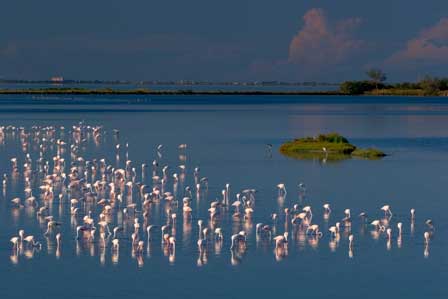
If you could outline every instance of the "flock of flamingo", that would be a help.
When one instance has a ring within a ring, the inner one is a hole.
[[[47,126],[34,126],[28,129],[14,126],[0,127],[0,143],[13,139],[21,144],[22,153],[10,158],[10,169],[3,174],[3,195],[6,199],[19,185],[24,190],[16,190],[17,197],[9,198],[9,207],[17,213],[24,211],[38,223],[39,235],[27,235],[28,228],[17,228],[17,234],[10,239],[12,247],[11,262],[17,263],[21,255],[31,257],[46,245],[48,251],[60,258],[64,243],[74,242],[77,254],[87,248],[93,256],[98,249],[102,264],[108,251],[113,262],[117,263],[124,246],[137,261],[139,266],[143,266],[145,253],[151,255],[152,245],[160,241],[163,254],[172,262],[176,261],[177,220],[182,220],[182,242],[188,244],[192,238],[197,238],[197,265],[206,265],[209,250],[219,252],[224,248],[229,248],[232,264],[239,264],[250,245],[249,238],[255,234],[256,243],[272,248],[276,259],[280,260],[288,255],[288,244],[293,240],[315,246],[326,234],[331,250],[336,250],[341,239],[346,240],[349,257],[353,257],[357,239],[351,229],[353,221],[358,221],[363,229],[371,228],[370,233],[376,239],[383,236],[389,249],[394,239],[401,246],[404,227],[402,222],[392,222],[392,208],[388,205],[381,206],[381,217],[373,220],[364,212],[354,217],[349,209],[345,209],[339,220],[323,229],[316,222],[317,214],[323,214],[323,219],[328,223],[333,210],[329,203],[317,208],[297,203],[270,214],[263,223],[258,223],[253,227],[257,193],[256,189],[245,189],[232,195],[230,184],[224,184],[218,199],[208,200],[209,178],[202,176],[199,166],[191,170],[195,181],[193,186],[186,186],[186,178],[189,171],[185,164],[187,144],[178,145],[181,165],[173,167],[159,163],[166,148],[159,144],[155,150],[156,158],[151,164],[144,163],[139,166],[128,158],[129,145],[121,142],[119,130],[108,131],[100,126],[91,126],[81,123],[70,128]],[[92,141],[99,146],[107,135],[112,137],[116,159],[115,167],[103,157],[87,159],[86,144]],[[435,229],[432,221],[428,219],[424,224],[426,228],[422,237],[425,257],[429,255],[429,245]],[[285,184],[281,183],[276,186],[279,199],[285,198],[287,192]],[[410,233],[413,233],[416,216],[414,208],[409,210]],[[297,187],[299,198],[304,196],[307,187],[301,182]],[[211,206],[201,215],[200,205],[208,205],[207,200]],[[122,168],[117,167],[123,154],[126,158]],[[228,232],[222,224],[230,221]],[[61,220],[64,215],[69,215],[70,221]]]

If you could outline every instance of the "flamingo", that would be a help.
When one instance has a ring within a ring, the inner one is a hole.
[[[334,238],[336,237],[339,232],[338,231],[337,227],[336,226],[332,226],[329,228],[330,234],[331,232],[331,237]]]
[[[350,234],[348,238],[349,242],[349,249],[352,250],[353,246],[354,237],[352,233],[351,236]]]
[[[430,233],[428,232],[424,232],[424,237],[425,245],[429,245],[430,237]]]
[[[233,201],[232,205],[235,209],[235,211],[233,215],[233,217],[239,217],[240,213],[239,210],[241,203],[242,202],[238,200],[234,202]]]
[[[36,247],[41,248],[41,243],[37,242],[35,242],[34,236],[31,235],[26,237],[25,236],[24,241],[25,241],[32,247]]]
[[[155,225],[148,225],[146,229],[147,234],[147,238],[148,244],[151,240],[151,232],[155,227]],[[163,231],[162,234],[164,233]]]
[[[18,252],[19,246],[19,242],[20,238],[18,237],[12,237],[10,240],[11,243],[13,243],[13,249],[16,249]]]
[[[252,217],[252,215],[254,211],[252,208],[246,208],[245,211],[244,219],[246,220],[250,220]]]
[[[57,233],[59,234],[56,234],[56,240],[57,248],[60,248],[61,244],[61,240],[62,238],[61,233]]]
[[[22,228],[18,233],[19,233],[20,243],[21,246],[23,243],[25,232]]]
[[[322,232],[319,231],[319,226],[316,224],[312,224],[314,225],[311,225],[307,228],[306,233],[311,232],[311,234],[321,237],[322,236]]]
[[[302,211],[307,213],[308,215],[309,213],[309,217],[312,218],[312,210],[310,206],[305,206],[302,210]]]
[[[387,228],[386,232],[389,243],[390,242],[392,237],[392,230],[391,228]]]
[[[342,220],[342,221],[347,223],[351,221],[351,213],[350,209],[345,209],[344,212],[345,216]]]
[[[271,230],[272,230],[270,226],[269,225],[265,225],[262,223],[258,223],[256,226],[256,232],[257,234],[266,233],[267,233],[270,239],[271,236]]]
[[[431,230],[435,230],[434,228],[433,221],[430,219],[429,219],[425,221],[425,223]]]
[[[161,233],[162,239],[162,243],[164,243],[164,236],[166,233],[166,232],[169,228],[169,226],[167,225],[165,225],[161,227]]]
[[[208,228],[204,228],[203,233],[203,238],[201,234],[197,242],[200,253],[201,252],[206,248],[207,240],[207,236]]]
[[[242,243],[245,247],[246,242],[246,238],[240,233],[239,233],[231,236],[231,245],[230,249],[232,250],[236,248],[234,247],[237,245],[241,246]],[[237,243],[239,244],[236,244]]]
[[[21,203],[21,199],[17,197],[17,198],[12,199],[11,202],[11,203],[15,205],[15,207],[22,208],[23,208],[23,205]]]
[[[385,228],[382,224],[381,226],[381,222],[379,220],[375,220],[371,222],[371,225],[375,226],[376,230],[384,231],[385,229]]]
[[[119,250],[119,239],[114,238],[112,241],[112,250],[117,251]]]
[[[385,206],[381,207],[381,210],[384,211],[386,217],[388,214],[391,218],[393,214],[392,213],[389,205],[383,205]]]
[[[402,228],[403,224],[400,222],[397,223],[398,233],[398,237],[401,238],[402,236]]]
[[[280,197],[282,194],[285,195],[287,194],[286,188],[284,183],[279,183],[277,186],[279,194]]]
[[[173,251],[171,252],[175,252],[176,239],[172,236],[170,237],[169,238],[169,243],[170,249]]]
[[[272,213],[271,216],[271,218],[273,222],[274,225],[274,227],[277,221],[277,214],[276,213]]]
[[[283,248],[286,247],[286,246],[288,242],[288,232],[284,232],[284,234],[282,235],[275,236],[273,240],[275,241],[275,249]]]
[[[363,212],[362,211],[359,215],[359,216],[363,221],[365,223],[367,221],[368,217],[367,213]]]
[[[113,239],[116,239],[117,237],[117,235],[119,231],[123,231],[123,228],[118,226],[116,227],[114,227],[113,232]]]
[[[218,227],[219,228],[216,228],[214,232],[216,236],[217,240],[222,241],[223,239],[223,234],[222,229]]]

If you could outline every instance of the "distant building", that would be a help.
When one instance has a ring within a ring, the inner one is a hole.
[[[53,83],[62,83],[64,80],[65,79],[61,76],[55,76],[57,77],[52,77],[51,80]]]

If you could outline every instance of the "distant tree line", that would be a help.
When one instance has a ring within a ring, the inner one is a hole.
[[[386,84],[385,82],[387,78],[385,73],[378,69],[372,69],[366,72],[370,80],[354,81],[345,81],[340,86],[340,92],[351,95],[356,95],[369,93],[370,94],[400,94],[407,95],[405,94],[428,95],[438,95],[442,92],[448,91],[448,78],[441,78],[426,76],[417,82],[406,82]]]

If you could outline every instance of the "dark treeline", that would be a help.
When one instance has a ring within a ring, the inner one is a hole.
[[[345,81],[340,86],[341,93],[352,95],[370,94],[373,95],[404,95],[427,96],[431,96],[448,95],[448,78],[441,78],[426,76],[419,81],[415,82],[385,83],[386,77],[382,72],[383,77],[379,78],[382,80],[377,80],[378,76],[371,77],[368,72],[367,74],[370,76],[370,80],[354,81]]]

